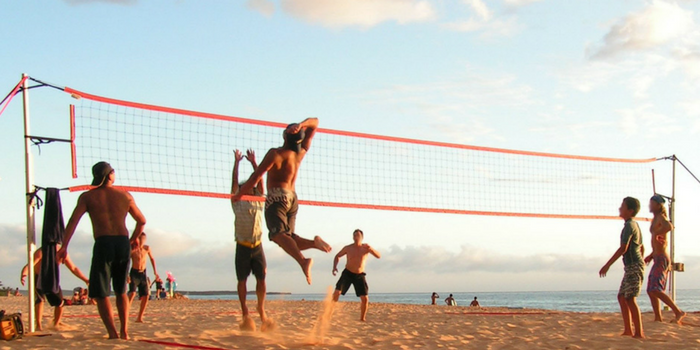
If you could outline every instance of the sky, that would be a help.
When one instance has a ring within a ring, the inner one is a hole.
[[[192,110],[287,123],[313,116],[326,128],[491,147],[621,158],[653,158],[675,154],[692,170],[700,174],[700,44],[700,1],[404,0],[304,0],[196,1],[67,0],[7,2],[0,4],[1,43],[6,53],[0,57],[0,91],[9,92],[23,73],[51,83],[114,98]],[[301,207],[296,230],[306,236],[321,235],[337,250],[351,242],[353,229],[362,227],[367,242],[383,254],[381,260],[368,259],[368,279],[372,292],[454,292],[572,290],[612,290],[618,287],[623,265],[619,261],[604,280],[597,272],[617,248],[622,221],[509,218]],[[172,270],[182,290],[235,290],[233,216],[226,200],[135,193],[135,199],[149,220],[146,229],[161,274]],[[26,260],[22,103],[20,94],[0,117],[0,282],[18,287],[20,270]],[[678,275],[678,288],[700,288],[700,225],[694,219],[700,204],[700,185],[684,172],[677,173],[677,260],[686,263],[686,272]],[[268,261],[268,290],[320,294],[336,281],[331,272],[333,255],[314,252],[314,285],[306,286],[299,267],[274,244],[263,241]],[[32,135],[68,137],[67,104],[75,101],[52,89],[35,89],[30,92]],[[52,144],[33,149],[36,185],[61,187],[81,185],[70,178],[70,157],[67,145]],[[81,270],[88,271],[92,244],[89,219],[84,216],[69,252]],[[671,193],[670,162],[657,162],[658,192]],[[64,219],[69,217],[79,194],[63,192]],[[80,284],[63,268],[63,286],[67,289]],[[39,230],[44,212],[36,213]],[[615,216],[617,206],[605,209]]]

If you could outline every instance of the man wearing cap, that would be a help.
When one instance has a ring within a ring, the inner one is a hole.
[[[59,262],[67,256],[67,250],[71,239],[82,216],[87,212],[91,220],[95,242],[89,279],[89,297],[96,300],[100,316],[107,330],[110,339],[128,339],[127,327],[128,323],[128,299],[126,294],[127,276],[129,271],[130,251],[130,244],[129,233],[125,223],[126,215],[130,214],[136,223],[130,242],[135,242],[143,231],[146,220],[129,193],[113,187],[115,176],[114,169],[107,162],[98,162],[92,168],[93,178],[92,185],[96,187],[80,195],[78,202],[67,224],[62,246],[57,255]],[[117,333],[110,301],[110,280],[114,289],[121,326],[120,332]]]
[[[265,208],[265,218],[269,233],[269,239],[277,244],[298,262],[306,277],[307,283],[311,285],[311,269],[313,261],[302,254],[303,250],[314,248],[330,253],[331,248],[327,243],[317,236],[312,240],[302,238],[295,233],[295,224],[298,207],[295,185],[300,165],[310,147],[312,139],[318,126],[318,118],[308,118],[301,122],[288,125],[283,133],[284,143],[282,147],[270,149],[259,166],[245,183],[232,198],[233,201],[240,201],[243,195],[249,193],[262,178],[263,174],[268,173],[267,180],[268,191]]]
[[[680,324],[686,313],[679,309],[672,299],[665,292],[667,279],[671,266],[671,262],[670,257],[667,252],[667,234],[673,229],[673,225],[669,222],[665,206],[665,199],[660,195],[657,194],[651,197],[649,204],[649,210],[654,216],[650,227],[652,242],[652,253],[644,259],[645,263],[649,263],[653,260],[653,266],[649,274],[647,290],[651,302],[655,317],[655,322],[663,322],[660,305],[661,300],[672,309],[675,315],[673,322]]]

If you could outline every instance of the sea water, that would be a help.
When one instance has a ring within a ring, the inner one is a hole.
[[[574,312],[619,312],[619,306],[617,300],[617,291],[545,291],[541,292],[452,292],[453,296],[456,300],[458,306],[468,306],[476,295],[482,307],[503,307],[517,309],[521,308],[555,310]],[[431,293],[369,293],[370,302],[424,305],[430,304]],[[677,293],[677,304],[685,311],[700,311],[700,289],[679,289]],[[279,295],[268,295],[266,300],[282,300],[297,301],[301,300],[316,301],[323,301],[325,294],[281,294]],[[221,294],[219,295],[188,295],[189,299],[210,300],[237,300],[237,294]],[[638,299],[638,303],[642,312],[649,312],[651,308],[648,297],[644,290]],[[341,296],[341,301],[355,301],[359,300],[351,289],[345,296]],[[436,291],[440,296],[438,303],[445,306],[444,299],[449,296],[450,292]],[[256,297],[250,294],[249,299]]]

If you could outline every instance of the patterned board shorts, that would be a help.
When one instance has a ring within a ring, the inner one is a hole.
[[[667,281],[668,273],[670,269],[670,258],[666,254],[662,255],[657,255],[653,257],[654,261],[653,265],[649,274],[649,278],[647,288],[648,292],[656,291],[661,292],[665,292]]]
[[[618,294],[623,296],[626,299],[635,298],[639,296],[642,286],[644,278],[644,263],[636,263],[634,264],[626,265],[624,269],[624,274],[620,288]]]

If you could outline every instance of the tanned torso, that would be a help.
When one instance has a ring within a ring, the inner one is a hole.
[[[151,248],[147,245],[145,246],[138,246],[131,251],[132,264],[132,268],[139,271],[143,271],[146,270],[147,263],[147,259]]]
[[[346,269],[353,273],[358,274],[363,273],[365,269],[366,260],[371,248],[368,244],[362,244],[360,245],[352,244],[343,248],[346,254]]]
[[[668,230],[664,224],[668,220],[662,215],[656,215],[652,221],[650,229],[652,237],[652,248],[653,250],[652,255],[655,256],[662,255],[666,255],[667,248],[668,244]]]
[[[91,219],[94,238],[105,236],[128,236],[129,232],[126,227],[125,220],[126,216],[129,212],[131,203],[133,199],[131,195],[123,191],[118,190],[111,187],[99,187],[83,194],[82,198],[86,206],[87,212]]]
[[[283,148],[270,149],[270,152],[273,156],[271,168],[267,172],[267,189],[280,188],[291,191],[295,191],[295,184],[301,163],[307,151],[303,147],[299,153]]]

